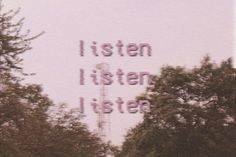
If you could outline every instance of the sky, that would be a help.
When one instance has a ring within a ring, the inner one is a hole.
[[[45,30],[45,34],[32,42],[33,49],[23,55],[24,61],[25,72],[37,74],[29,77],[25,80],[30,83],[36,83],[42,85],[46,94],[57,103],[68,103],[72,107],[79,107],[79,97],[85,97],[85,112],[86,116],[83,121],[88,124],[91,131],[96,131],[97,115],[93,112],[89,103],[94,98],[99,98],[99,87],[94,85],[88,81],[89,75],[98,63],[105,62],[109,64],[110,71],[115,72],[119,67],[126,73],[131,71],[138,72],[147,71],[153,74],[158,74],[162,66],[167,65],[180,65],[189,68],[197,66],[204,55],[209,54],[216,63],[233,56],[233,0],[121,0],[42,0],[38,1],[26,0],[4,0],[5,9],[16,9],[20,7],[21,11],[17,18],[25,17],[24,29],[30,29],[33,36]],[[119,57],[116,52],[110,57],[94,57],[88,46],[95,40],[99,45],[105,43],[110,43],[114,45],[119,39],[126,45],[130,43],[149,43],[152,47],[152,57]],[[107,131],[108,137],[114,144],[120,145],[124,139],[124,136],[131,127],[142,121],[142,114],[119,113],[116,109],[110,116],[110,129]],[[121,86],[116,82],[112,85],[107,87],[107,98],[111,100],[121,97],[126,101],[131,100],[145,91],[146,85],[139,85],[133,86],[127,85]],[[85,69],[87,82],[84,86],[79,85],[79,69]],[[85,41],[85,57],[79,56],[79,40]]]

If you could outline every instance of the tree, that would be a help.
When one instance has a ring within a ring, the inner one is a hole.
[[[0,156],[3,157],[53,157],[82,157],[86,156],[93,157],[104,157],[107,152],[105,145],[95,134],[91,133],[83,123],[81,123],[81,116],[76,109],[66,112],[67,109],[62,107],[57,109],[51,107],[56,106],[45,94],[42,94],[42,89],[40,86],[32,84],[27,85],[23,85],[18,78],[5,73],[3,74],[0,73],[1,78],[0,83]],[[56,115],[48,112],[53,109],[53,113],[58,113]]]
[[[122,147],[122,150],[118,157],[201,157],[235,157],[236,151],[236,124],[235,120],[236,110],[236,72],[233,68],[231,59],[224,61],[219,65],[214,64],[207,55],[201,63],[201,67],[196,67],[190,70],[183,67],[179,67],[166,66],[161,69],[161,74],[154,77],[153,84],[148,88],[146,93],[138,98],[148,100],[152,103],[151,112],[144,115],[144,120],[134,128],[130,130]]]
[[[20,10],[16,11],[11,10],[7,12],[3,12],[3,7],[0,0],[0,70],[3,71],[17,70],[22,72],[22,68],[21,64],[23,60],[20,56],[21,54],[26,52],[31,49],[31,41],[41,35],[43,32],[38,35],[32,37],[28,37],[30,32],[28,29],[25,33],[22,33],[22,30],[24,18],[22,18],[16,22],[12,22],[15,17],[19,12],[19,11]]]
[[[54,114],[51,114],[49,119],[48,119],[51,125],[49,133],[47,136],[48,140],[44,149],[39,156],[46,157],[53,157],[51,156],[60,157],[82,157],[86,156],[91,157],[105,157],[106,154],[105,145],[97,135],[92,133],[87,129],[86,125],[80,122],[82,115],[77,114],[80,112],[76,109],[73,109],[66,112],[66,104],[59,105],[59,109],[54,109],[52,110]]]
[[[49,125],[47,121],[48,116],[46,112],[52,103],[47,96],[42,94],[42,90],[40,86],[36,85],[24,85],[20,84],[20,79],[9,74],[4,72],[5,73],[0,73],[1,80],[0,81],[0,156],[6,157],[13,156],[28,156],[25,154],[29,154],[29,150],[33,145],[35,139],[31,139],[37,135],[32,131],[38,129],[38,133],[41,134],[43,130],[42,126],[44,127]]]
[[[3,157],[82,157],[86,156],[91,157],[104,157],[107,152],[106,145],[102,142],[98,136],[90,132],[87,128],[81,121],[81,116],[76,112],[66,112],[67,109],[63,109],[59,110],[59,115],[55,117],[51,114],[49,112],[52,107],[57,105],[45,94],[43,94],[43,90],[41,86],[34,84],[24,84],[21,78],[16,76],[14,72],[17,71],[23,72],[23,67],[20,65],[23,60],[20,55],[31,49],[30,44],[31,41],[38,36],[28,38],[29,31],[25,34],[20,33],[23,25],[23,19],[15,23],[12,22],[12,20],[18,12],[10,11],[6,13],[2,13],[2,6],[0,6],[0,156]],[[55,113],[58,110],[54,110]]]

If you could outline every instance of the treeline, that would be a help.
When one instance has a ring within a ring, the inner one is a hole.
[[[26,75],[21,64],[23,60],[20,55],[31,49],[30,43],[41,34],[31,37],[29,32],[22,33],[23,19],[13,23],[13,18],[17,15],[17,11],[2,12],[2,5],[0,8],[0,157],[104,157],[108,154],[115,154],[116,157],[235,157],[236,153],[236,124],[235,120],[236,112],[236,72],[232,65],[232,60],[230,59],[223,61],[219,65],[212,62],[208,56],[204,58],[199,67],[188,69],[181,67],[166,66],[161,69],[161,73],[152,78],[153,83],[148,87],[146,92],[137,98],[139,100],[146,100],[150,102],[151,106],[151,112],[144,114],[143,121],[128,132],[120,151],[115,147],[104,143],[81,122],[81,117],[76,110],[66,111],[63,105],[60,106],[49,99],[47,95],[43,94],[41,86],[34,84],[23,84],[21,75]],[[58,109],[52,111],[53,107]]]

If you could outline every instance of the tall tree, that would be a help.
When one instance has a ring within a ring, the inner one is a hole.
[[[148,100],[152,103],[151,112],[144,114],[144,121],[129,131],[123,144],[121,153],[117,157],[205,157],[235,157],[236,151],[236,123],[235,119],[236,113],[236,72],[232,65],[231,59],[222,62],[221,65],[217,65],[211,61],[207,55],[201,63],[201,66],[188,70],[183,67],[177,67],[167,66],[162,68],[161,74],[156,76],[152,84],[145,94],[138,98]]]
[[[105,145],[98,137],[98,136],[90,132],[85,125],[81,123],[81,116],[76,112],[66,112],[66,110],[60,110],[59,116],[53,117],[53,115],[49,113],[49,109],[57,105],[52,102],[47,95],[43,94],[43,90],[40,85],[32,84],[24,84],[21,78],[15,76],[15,70],[22,72],[23,68],[21,64],[23,60],[20,55],[31,49],[30,42],[36,37],[29,37],[29,31],[24,34],[21,30],[23,23],[23,19],[13,24],[13,19],[18,12],[12,10],[5,13],[2,12],[2,5],[0,5],[0,157],[86,157],[104,157],[107,150]]]

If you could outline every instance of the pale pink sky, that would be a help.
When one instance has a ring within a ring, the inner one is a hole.
[[[79,86],[78,81],[78,70],[83,67],[89,72],[98,63],[102,60],[109,63],[113,71],[119,67],[127,71],[149,71],[156,74],[161,66],[166,64],[175,65],[185,65],[189,67],[197,65],[202,57],[207,53],[217,62],[223,59],[233,56],[233,0],[42,0],[38,1],[28,0],[4,0],[6,7],[13,9],[22,8],[20,15],[26,17],[25,28],[31,29],[32,33],[36,34],[42,31],[46,32],[43,36],[33,42],[34,49],[25,55],[25,66],[26,72],[34,72],[38,74],[26,80],[32,82],[42,84],[46,92],[56,102],[66,102],[74,106],[78,106],[78,98],[81,96],[87,97],[88,100],[94,97],[98,97],[98,89],[93,85]],[[153,48],[153,57],[122,58],[115,56],[106,59],[89,56],[82,58],[78,56],[78,48],[79,40],[90,42],[94,40],[100,43],[105,42],[115,43],[118,39],[126,43],[131,42],[139,43],[142,42],[150,43]],[[133,115],[115,113],[111,115],[111,132],[110,137],[115,144],[121,144],[123,137],[128,129],[136,124],[140,121],[142,116],[138,114]],[[133,98],[144,91],[144,86],[122,86],[114,85],[109,88],[109,98],[122,97],[127,100]],[[88,124],[91,130],[95,130],[96,120],[96,116],[91,110],[88,104],[86,113],[87,115],[84,121]]]

